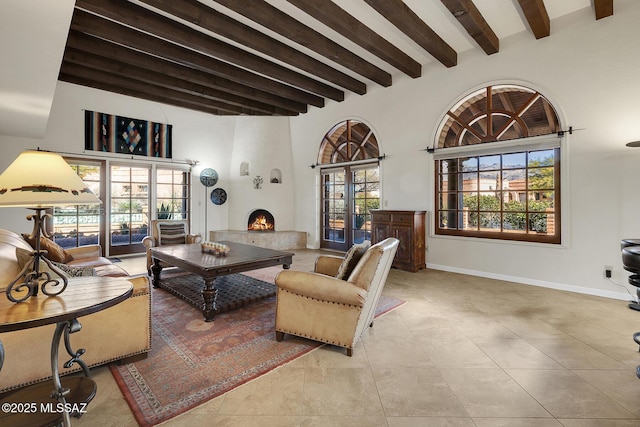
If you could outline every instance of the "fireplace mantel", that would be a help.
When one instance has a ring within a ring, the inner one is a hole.
[[[305,232],[291,231],[280,231],[264,232],[233,230],[215,230],[210,232],[209,240],[218,242],[227,241],[264,247],[277,250],[286,250],[306,248],[307,241]]]

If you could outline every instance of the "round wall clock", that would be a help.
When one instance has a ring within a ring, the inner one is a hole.
[[[215,170],[210,168],[206,168],[201,172],[200,176],[200,180],[203,185],[207,187],[209,187],[213,186],[217,183],[218,179],[218,175],[216,171]]]
[[[227,199],[227,194],[225,190],[221,188],[217,188],[211,191],[211,200],[214,204],[219,205],[221,205],[225,203]]]

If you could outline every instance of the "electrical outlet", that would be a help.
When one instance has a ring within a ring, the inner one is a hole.
[[[612,266],[605,265],[604,268],[604,277],[607,278],[611,278],[612,276],[612,270],[613,270]]]

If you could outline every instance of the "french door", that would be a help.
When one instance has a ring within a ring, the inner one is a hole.
[[[122,165],[110,165],[110,204],[109,239],[108,243],[110,255],[118,255],[145,252],[141,241],[148,233],[150,197],[151,165],[141,166]]]
[[[370,210],[380,208],[380,191],[379,168],[377,163],[374,164],[362,164],[329,168],[321,170],[321,248],[346,251],[354,244],[371,239],[371,215]]]

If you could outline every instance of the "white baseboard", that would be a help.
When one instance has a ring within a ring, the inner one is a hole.
[[[628,301],[632,300],[632,296],[627,293],[621,292],[609,291],[566,284],[532,279],[520,277],[492,273],[442,265],[427,263],[427,268],[432,269],[492,279],[506,281],[535,286],[596,296],[619,300]]]

